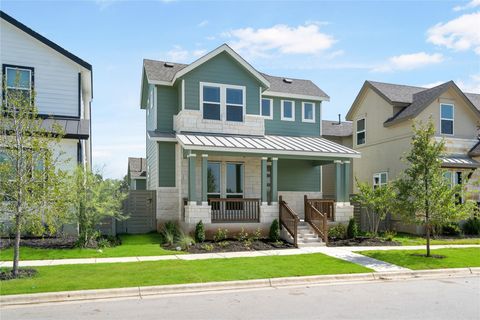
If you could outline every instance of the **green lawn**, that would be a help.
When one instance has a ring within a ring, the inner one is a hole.
[[[174,260],[151,262],[143,262],[87,265],[67,265],[35,268],[39,271],[35,278],[4,281],[0,282],[0,294],[4,295],[26,293],[48,292],[90,289],[143,286],[237,280],[241,280],[279,277],[372,272],[368,268],[320,254],[306,254],[302,255],[278,256],[243,258],[199,260],[190,261]]]
[[[393,239],[395,241],[399,241],[403,246],[422,245],[426,245],[426,239],[421,236],[403,233],[398,233]],[[466,244],[480,244],[480,238],[454,238],[450,239],[431,239],[431,244],[436,245],[442,245],[453,244],[457,245]]]
[[[153,256],[177,254],[182,252],[165,250],[160,245],[160,235],[157,233],[148,233],[150,234],[132,235],[127,234],[119,236],[122,241],[122,245],[110,248],[105,248],[100,251],[95,249],[83,249],[79,248],[69,249],[41,249],[25,247],[21,247],[20,256],[21,260],[35,260],[58,259],[83,258],[127,257],[130,256]],[[0,250],[0,261],[13,260],[13,247],[5,250]]]
[[[420,250],[401,250],[379,251],[366,251],[358,252],[364,255],[400,266],[415,270],[428,269],[451,268],[474,267],[480,267],[480,248],[453,248],[449,249],[436,249],[431,251],[431,254],[447,256],[442,259],[417,256],[411,254],[426,254],[426,249]]]

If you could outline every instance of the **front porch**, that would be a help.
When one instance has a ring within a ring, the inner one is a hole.
[[[253,230],[260,228],[266,232],[274,219],[279,219],[284,227],[291,224],[286,217],[282,217],[282,207],[287,206],[294,220],[307,221],[318,235],[324,239],[328,222],[346,222],[354,214],[349,202],[351,159],[359,155],[354,151],[319,138],[308,138],[312,140],[321,140],[324,148],[332,147],[337,149],[330,156],[314,151],[311,146],[308,152],[304,141],[296,148],[304,148],[297,151],[288,144],[277,144],[277,150],[270,150],[251,148],[243,152],[234,147],[230,149],[214,147],[211,135],[208,140],[202,135],[186,135],[179,138],[183,148],[182,171],[182,185],[183,205],[181,218],[183,227],[190,231],[201,220],[208,231],[213,232],[219,228],[226,228],[232,231],[243,228]],[[322,191],[322,166],[329,164],[335,165],[335,198],[324,199]],[[249,138],[249,144],[260,146],[259,137]],[[209,146],[184,143],[190,141],[209,143]],[[290,232],[293,238],[298,232]],[[314,145],[319,146],[318,141],[314,141]],[[289,148],[288,153],[282,152]]]

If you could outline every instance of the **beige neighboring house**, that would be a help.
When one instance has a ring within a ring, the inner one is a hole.
[[[466,93],[461,91],[452,80],[432,88],[426,88],[384,83],[370,81],[366,81],[360,91],[345,118],[353,123],[353,149],[362,153],[362,159],[354,159],[353,174],[361,181],[368,182],[374,185],[381,185],[395,179],[406,167],[401,158],[409,149],[412,136],[412,125],[414,120],[428,121],[431,116],[436,128],[435,139],[445,139],[446,147],[446,155],[442,157],[443,165],[453,184],[461,183],[461,173],[467,173],[470,178],[467,183],[470,191],[475,191],[469,196],[480,202],[479,187],[473,185],[480,180],[480,152],[479,139],[480,117],[480,94]]]
[[[147,167],[145,158],[140,158],[128,157],[128,165],[127,178],[130,191],[131,190],[146,190],[146,169]]]

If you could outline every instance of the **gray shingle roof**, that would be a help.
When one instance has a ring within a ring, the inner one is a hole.
[[[144,158],[137,158],[129,157],[128,160],[128,169],[130,174],[130,178],[133,178],[146,177],[146,159]]]
[[[288,78],[294,81],[291,83],[287,83],[283,81],[284,77],[271,76],[263,73],[261,73],[270,83],[269,91],[291,94],[307,95],[329,99],[328,95],[311,81],[302,79],[296,79]],[[166,61],[161,61],[146,59],[145,58],[143,63],[146,76],[149,81],[158,81],[171,82],[174,78],[176,73],[188,66],[187,64],[167,62],[173,66],[171,67],[165,66]]]
[[[464,93],[466,97],[470,100],[475,107],[480,110],[480,94],[470,93]]]
[[[426,88],[394,84],[377,82],[373,81],[366,81],[375,88],[391,102],[393,103],[408,104],[413,103],[413,94],[426,90]]]
[[[290,84],[284,81],[285,77],[272,76],[264,73],[261,74],[270,82],[270,86],[269,91],[285,93],[305,95],[320,97],[329,99],[329,96],[322,90],[311,81],[310,80],[287,78],[293,81]]]
[[[480,156],[480,141],[469,151],[468,155],[474,157]]]
[[[338,121],[324,120],[322,120],[322,136],[330,136],[345,137],[350,136],[354,133],[353,132],[352,122],[341,122],[339,125]]]

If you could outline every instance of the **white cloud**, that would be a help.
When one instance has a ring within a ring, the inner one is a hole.
[[[424,52],[417,52],[419,53],[406,54],[390,57],[386,63],[380,65],[373,68],[372,71],[377,72],[403,71],[407,70],[411,70],[423,67],[428,65],[435,64],[442,62],[444,59],[443,55],[438,53],[433,54],[429,54]]]
[[[193,60],[202,56],[207,52],[205,49],[200,49],[188,50],[183,48],[183,47],[176,45],[170,50],[165,53],[165,60],[173,62],[191,62],[191,60]]]
[[[430,28],[427,32],[428,37],[427,41],[439,46],[443,46],[458,51],[463,51],[473,49],[476,54],[480,55],[480,11],[474,13],[461,15],[461,16],[445,23],[440,23]]]
[[[464,92],[475,93],[480,94],[480,73],[477,74],[475,74],[468,76],[470,77],[466,80],[460,80],[456,81],[456,83]]]
[[[480,6],[480,0],[473,0],[468,3],[462,6],[457,6],[453,8],[454,11],[458,11],[465,10],[473,8]]]
[[[228,43],[236,50],[251,57],[269,57],[273,52],[285,54],[318,54],[332,47],[336,41],[333,36],[321,32],[319,23],[310,23],[298,26],[290,26],[283,24],[276,25],[272,27],[255,29],[250,27],[231,30],[223,35],[233,39]]]
[[[208,25],[209,23],[209,21],[208,20],[204,20],[197,24],[198,27],[204,27]]]
[[[419,85],[419,87],[430,88],[432,88],[442,84],[446,82],[447,81],[437,81],[433,82],[425,84]]]

